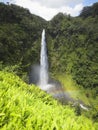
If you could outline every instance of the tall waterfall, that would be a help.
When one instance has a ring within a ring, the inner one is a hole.
[[[65,88],[64,90],[60,82],[56,80],[51,79],[51,77],[49,77],[48,68],[48,61],[47,52],[47,48],[45,38],[45,31],[43,28],[42,34],[41,45],[40,60],[40,67],[38,66],[35,67],[34,65],[33,70],[34,68],[32,77],[35,77],[34,81],[35,81],[40,88],[48,93],[50,93],[54,98],[59,100],[60,101],[64,104],[69,103],[67,102],[72,102],[73,106],[76,106],[78,102],[80,106],[83,109],[88,111],[89,110],[87,106],[80,100],[81,101],[73,99],[67,91],[65,91]],[[40,70],[40,74],[39,72]]]
[[[42,34],[41,47],[40,60],[40,85],[41,89],[43,89],[44,91],[45,87],[46,85],[47,87],[48,81],[48,63],[47,50],[45,38],[45,32],[44,28]]]

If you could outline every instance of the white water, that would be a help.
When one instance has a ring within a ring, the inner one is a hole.
[[[45,38],[45,32],[44,28],[42,34],[41,47],[40,60],[40,80],[39,85],[41,89],[45,90],[48,84],[48,77],[49,79],[48,74],[48,63],[47,50]]]
[[[48,92],[48,90],[55,87],[55,85],[53,84],[48,84],[49,77],[48,74],[48,63],[47,50],[45,36],[45,31],[43,28],[42,36],[41,45],[40,60],[40,80],[38,85],[39,85],[41,89]],[[88,111],[89,109],[83,105],[84,104],[79,103],[81,108]],[[70,99],[70,96],[66,97]]]
[[[81,104],[80,103],[80,107],[83,109],[88,111],[88,108],[86,107]]]

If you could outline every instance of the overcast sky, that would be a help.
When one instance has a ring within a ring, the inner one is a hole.
[[[53,18],[53,16],[60,12],[67,13],[65,14],[70,14],[71,16],[75,16],[79,15],[80,12],[84,6],[88,6],[94,4],[92,3],[98,2],[98,0],[0,0],[0,2],[6,2],[4,3],[8,2],[13,3],[15,4],[29,9],[32,14],[35,14],[42,17],[47,20],[49,20]]]

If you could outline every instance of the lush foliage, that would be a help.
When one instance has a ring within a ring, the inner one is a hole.
[[[14,129],[17,130],[55,130],[97,130],[98,128],[98,110],[98,3],[96,3],[90,7],[85,7],[81,12],[80,16],[74,18],[69,15],[67,15],[60,13],[55,16],[51,21],[46,21],[43,19],[30,13],[29,10],[23,8],[12,4],[10,5],[6,5],[0,2],[0,70],[4,70],[0,72],[0,129],[5,130],[5,129],[10,130]],[[49,95],[41,91],[38,87],[34,86],[30,86],[25,83],[18,77],[13,74],[16,74],[23,78],[24,81],[28,82],[27,74],[30,68],[30,65],[34,64],[39,63],[41,33],[43,28],[47,29],[46,30],[47,44],[48,48],[49,62],[50,71],[51,75],[57,79],[62,83],[65,88],[65,90],[70,92],[71,96],[77,99],[83,100],[87,104],[91,106],[91,110],[87,112],[81,111],[80,107],[73,108],[68,107],[70,106],[62,106]],[[12,73],[6,73],[10,71]]]
[[[89,109],[89,111],[85,111],[87,112],[80,110],[82,109],[78,109],[80,108],[76,106],[76,110],[75,110],[77,114],[83,114],[89,118],[91,118],[93,121],[98,122],[98,92],[97,94],[98,90],[98,89],[94,88],[93,89],[87,88],[86,89],[76,83],[73,79],[71,75],[68,74],[64,75],[66,74],[57,75],[56,73],[56,77],[55,75],[56,79],[57,79],[61,82],[65,90],[65,92],[68,92],[71,96],[72,97],[76,100],[80,101],[81,103],[81,101],[85,104],[86,104]]]
[[[0,61],[2,61],[4,65],[14,65],[19,64],[23,71],[28,71],[28,66],[37,62],[38,62],[38,56],[39,58],[38,51],[39,53],[39,48],[41,33],[44,24],[44,26],[46,25],[46,21],[39,17],[34,15],[30,14],[29,10],[23,8],[12,4],[10,5],[6,5],[2,3],[0,3],[0,41]]]
[[[10,73],[2,72],[0,72],[0,129],[3,130],[7,129],[8,130],[33,130],[59,130],[88,130],[92,129],[93,130],[97,130],[98,126],[98,123],[94,123],[89,119],[84,116],[76,116],[73,110],[67,106],[62,106],[49,95],[48,95],[35,86],[30,86],[25,83],[18,77]]]
[[[85,18],[90,16],[95,17],[97,14],[98,16],[98,2],[96,3],[91,6],[84,7],[80,14],[81,17]]]
[[[80,16],[74,18],[69,15],[67,15],[60,13],[55,16],[51,21],[47,22],[41,18],[37,16],[31,14],[28,10],[18,6],[12,4],[10,5],[6,5],[2,3],[0,3],[0,16],[0,60],[4,66],[17,65],[21,68],[21,72],[27,72],[31,69],[29,69],[30,65],[34,64],[39,63],[40,44],[42,28],[46,28],[47,40],[48,47],[49,61],[50,71],[53,73],[70,73],[73,77],[74,80],[85,88],[94,88],[98,87],[98,32],[98,3],[96,3],[92,6],[88,7],[85,7],[81,12]],[[85,12],[86,9],[86,14]],[[22,75],[21,73],[20,76]]]
[[[51,39],[49,36],[49,41],[48,41],[50,46],[49,50],[50,66],[52,70],[61,73],[70,73],[73,77],[74,80],[79,84],[86,88],[93,88],[98,87],[98,43],[98,12],[97,14],[98,7],[96,3],[97,9],[94,18],[92,15],[84,19],[84,18],[79,17],[73,18],[70,16],[66,16],[62,14],[61,13],[54,17],[49,23],[48,30],[50,36],[51,34]]]

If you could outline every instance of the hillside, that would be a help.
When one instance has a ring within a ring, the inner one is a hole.
[[[52,130],[77,130],[88,130],[92,129],[93,130],[97,130],[98,123],[94,123],[89,119],[86,117],[82,115],[80,116],[76,116],[76,114],[73,109],[68,106],[63,106],[61,105],[50,96],[43,92],[37,87],[32,85],[33,86],[29,86],[25,83],[17,76],[14,75],[10,73],[5,72],[1,71],[3,72],[0,72],[0,129],[3,130],[7,129],[8,130],[13,130],[11,129],[20,130],[45,130],[47,129]]]
[[[27,73],[30,69],[31,64],[37,64],[39,63],[41,32],[44,27],[46,30],[48,48],[49,62],[50,71],[53,75],[56,73],[67,73],[72,75],[74,80],[80,85],[81,85],[85,88],[98,88],[98,43],[97,45],[98,39],[98,3],[96,3],[90,7],[85,7],[81,12],[80,16],[76,17],[72,17],[69,15],[65,15],[61,13],[57,14],[52,20],[48,22],[41,18],[37,16],[31,14],[28,10],[18,6],[14,5],[6,5],[2,3],[0,3],[0,16],[0,60],[3,66],[17,65],[19,68],[18,75],[22,76],[23,72]],[[85,17],[85,8],[88,8],[88,13],[86,10],[87,15]]]
[[[51,37],[48,42],[50,46],[49,55],[50,60],[51,68],[54,71],[61,73],[70,73],[74,76],[73,77],[77,83],[83,86],[89,88],[87,87],[93,88],[98,87],[98,50],[98,43],[97,45],[98,39],[98,17],[97,13],[95,17],[90,16],[84,19],[85,18],[78,17],[74,18],[70,16],[64,16],[64,15],[60,13],[52,19],[49,23],[48,29],[47,31]],[[55,63],[55,67],[54,65]]]
[[[23,71],[27,71],[27,68],[29,65],[30,64],[38,62],[39,58],[38,57],[39,48],[41,32],[42,30],[46,25],[46,21],[43,19],[37,16],[33,15],[29,12],[29,10],[23,8],[12,4],[10,5],[6,5],[2,3],[0,3],[0,41],[0,61],[2,61],[4,65],[11,65],[22,64]],[[35,58],[36,56],[36,60]]]
[[[11,4],[12,5],[7,5],[3,3],[0,3],[0,130],[13,130],[11,129],[19,130],[78,130],[98,130],[98,66],[98,3],[88,7],[84,7],[79,16],[73,17],[60,13],[55,16],[51,21],[47,21],[38,16],[31,14],[28,9],[18,6]],[[40,59],[40,50],[41,34],[44,27],[46,31],[46,39],[48,51],[49,67],[49,72],[54,81],[61,84],[63,88],[62,91],[69,93],[74,100],[82,101],[86,105],[87,105],[89,110],[87,112],[79,107],[79,104],[75,105],[69,103],[65,105],[60,102],[56,100],[50,95],[40,90],[37,86],[33,85],[28,85],[29,81],[29,74],[31,70],[31,66],[34,65],[38,66]]]

